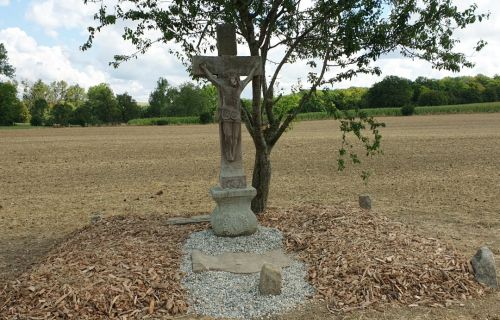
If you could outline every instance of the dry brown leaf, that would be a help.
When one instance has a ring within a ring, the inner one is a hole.
[[[148,312],[150,315],[154,313],[155,305],[155,301],[152,297],[149,304],[149,308]]]

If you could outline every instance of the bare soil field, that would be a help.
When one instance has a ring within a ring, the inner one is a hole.
[[[219,165],[218,131],[215,125],[193,126],[68,128],[0,131],[0,282],[14,278],[47,252],[48,248],[73,231],[90,223],[90,217],[97,212],[105,216],[128,214],[147,215],[188,215],[211,212],[214,204],[208,193],[209,187],[216,185]],[[500,114],[486,114],[425,116],[381,118],[388,126],[382,131],[384,155],[365,161],[361,167],[348,166],[345,172],[337,172],[336,155],[341,141],[336,121],[316,121],[296,123],[273,150],[273,175],[269,203],[271,207],[287,208],[314,203],[327,205],[356,204],[358,193],[370,192],[376,212],[389,218],[409,225],[423,235],[438,238],[449,243],[467,256],[472,256],[480,245],[487,244],[496,256],[499,269],[500,239]],[[324,306],[312,305],[284,317],[294,319],[397,319],[401,318],[424,319],[500,319],[500,293],[494,293],[485,298],[449,309],[429,308],[407,308],[350,313],[346,315],[331,315]],[[249,177],[253,164],[253,145],[246,133],[243,140],[246,171]],[[361,169],[372,168],[372,174],[366,187],[359,176]]]

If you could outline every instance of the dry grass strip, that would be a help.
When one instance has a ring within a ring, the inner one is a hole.
[[[186,294],[180,283],[183,274],[179,271],[183,242],[192,232],[207,228],[207,224],[191,225],[166,225],[166,217],[158,216],[141,217],[133,216],[117,216],[102,221],[72,234],[67,240],[52,251],[42,263],[0,289],[0,319],[128,319],[161,318],[185,313],[188,307]],[[271,209],[260,219],[262,224],[282,230],[285,236],[285,247],[309,265],[309,279],[317,291],[315,298],[326,301],[331,311],[346,311],[389,304],[447,306],[484,295],[485,289],[474,281],[466,258],[438,240],[419,236],[406,226],[357,208],[347,207],[306,206],[292,209]]]

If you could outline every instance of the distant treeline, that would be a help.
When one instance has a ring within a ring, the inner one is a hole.
[[[369,88],[353,87],[346,89],[323,90],[318,92],[303,108],[302,113],[317,112],[327,112],[331,113],[337,110],[384,108],[400,108],[406,106],[430,106],[453,105],[500,101],[500,76],[496,75],[492,78],[482,75],[472,77],[468,76],[460,77],[448,77],[441,79],[431,79],[420,77],[414,81],[396,76],[387,76],[381,81]],[[277,103],[278,110],[283,113],[296,108],[303,93],[298,93],[283,96]]]
[[[71,125],[78,125],[85,126],[90,125],[113,124],[126,123],[133,119],[148,117],[174,116],[181,117],[194,115],[207,122],[213,121],[211,117],[217,105],[216,89],[211,86],[200,87],[191,83],[186,83],[176,87],[170,86],[166,80],[160,78],[157,84],[157,88],[151,93],[148,106],[141,106],[127,93],[115,95],[109,85],[104,83],[91,87],[87,90],[78,85],[69,85],[64,81],[57,81],[47,84],[40,80],[33,83],[23,82],[19,85],[12,82],[0,83],[0,125],[10,125],[21,122],[30,124],[34,126]],[[23,87],[22,98],[18,98],[18,87]]]
[[[86,90],[78,85],[69,85],[64,81],[58,81],[47,84],[40,80],[33,83],[23,82],[19,85],[9,82],[0,83],[0,125],[11,125],[17,122],[28,122],[34,125],[92,125],[126,123],[133,119],[154,118],[149,121],[132,121],[131,124],[159,124],[180,123],[177,117],[191,117],[190,122],[194,121],[192,117],[198,117],[201,123],[212,122],[217,106],[217,91],[212,85],[200,86],[188,82],[177,87],[171,86],[166,79],[160,78],[149,98],[148,104],[141,106],[127,93],[115,95],[108,84],[102,83]],[[369,88],[352,87],[347,89],[319,90],[304,106],[302,113],[319,112],[333,113],[338,110],[424,106],[453,105],[500,101],[500,76],[496,75],[492,78],[482,75],[471,77],[448,77],[441,79],[431,79],[420,77],[414,81],[396,76],[389,76]],[[303,93],[300,92],[279,97],[276,107],[279,114],[284,114],[296,108]],[[22,87],[22,98],[19,99],[18,87]],[[249,100],[244,100],[246,106]]]
[[[10,104],[2,106],[0,113],[0,125],[10,125],[16,122],[28,122],[35,126],[59,124],[60,125],[82,125],[112,123],[119,123],[137,117],[141,115],[141,109],[133,98],[126,93],[115,95],[109,86],[103,83],[89,88],[87,91],[78,85],[69,85],[64,81],[58,81],[47,84],[39,80],[33,83],[22,82],[23,91],[21,100],[17,98],[17,85],[13,83],[1,83],[0,88],[0,96],[7,96]]]

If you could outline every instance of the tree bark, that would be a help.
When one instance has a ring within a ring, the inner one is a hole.
[[[253,174],[252,185],[257,191],[257,194],[253,200],[251,205],[252,211],[256,214],[262,213],[266,209],[270,183],[271,179],[271,167],[270,150],[265,150],[263,147],[262,149],[256,146],[255,161]]]

